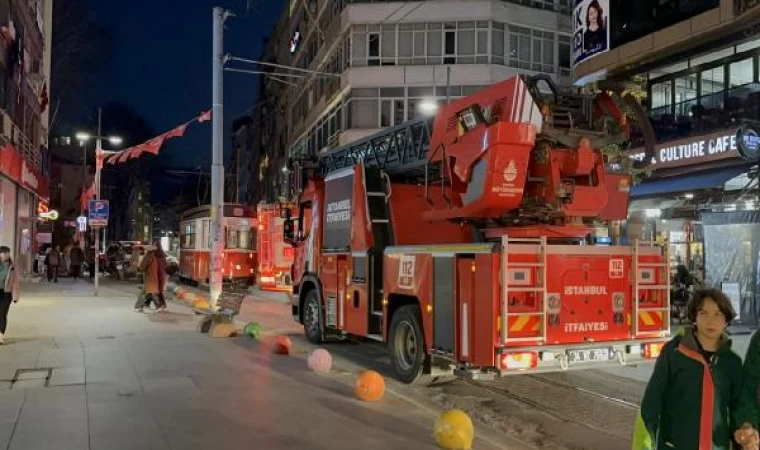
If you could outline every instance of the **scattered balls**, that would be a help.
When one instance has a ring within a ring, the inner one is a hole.
[[[379,400],[384,396],[385,388],[385,382],[383,376],[372,370],[365,370],[360,373],[357,378],[355,384],[355,394],[356,398],[363,401],[374,402]]]
[[[276,336],[273,346],[273,353],[280,355],[289,355],[292,345],[290,340],[287,336],[283,335]]]
[[[193,303],[194,308],[199,309],[208,309],[211,307],[210,306],[209,302],[205,299],[201,298],[197,298]]]
[[[307,362],[309,369],[317,373],[322,374],[329,373],[331,369],[332,361],[332,357],[330,353],[326,350],[321,348],[313,351],[308,357]]]
[[[243,330],[244,334],[254,339],[258,339],[261,335],[262,329],[258,323],[254,322],[250,322],[246,324]]]
[[[448,450],[471,450],[474,439],[474,428],[473,423],[469,416],[463,411],[456,409],[451,409],[442,413],[435,422],[434,427],[434,436],[439,447]]]

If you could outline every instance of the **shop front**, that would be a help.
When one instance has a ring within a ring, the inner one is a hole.
[[[48,183],[36,170],[28,165],[22,155],[11,144],[0,148],[0,245],[8,246],[11,250],[14,260],[24,275],[31,273],[35,254],[39,244],[36,240],[38,216],[37,212],[40,205],[48,205]]]
[[[748,251],[745,236],[754,236],[754,218],[760,218],[758,196],[758,175],[757,166],[760,155],[760,139],[752,128],[741,127],[663,143],[657,147],[651,166],[652,174],[648,179],[632,187],[628,219],[626,223],[626,237],[651,241],[668,241],[671,269],[675,275],[678,266],[684,266],[697,281],[709,286],[722,287],[724,283],[739,285],[736,301],[737,308],[742,310],[742,322],[757,323],[760,312],[755,299],[760,299],[760,277],[754,268],[759,264],[758,252]]]

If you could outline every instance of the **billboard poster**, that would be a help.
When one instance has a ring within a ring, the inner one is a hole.
[[[323,249],[327,251],[345,251],[350,248],[351,236],[352,199],[354,175],[352,171],[341,176],[326,180],[326,190],[323,244]]]
[[[608,51],[610,42],[609,31],[609,0],[575,0],[575,5],[573,15],[574,30],[573,47],[573,66],[574,66],[590,58]]]

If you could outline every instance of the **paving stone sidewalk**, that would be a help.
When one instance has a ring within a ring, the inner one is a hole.
[[[140,314],[131,311],[137,293],[103,286],[99,297],[92,297],[92,285],[84,281],[61,280],[57,285],[45,283],[23,285],[21,302],[10,311],[7,345],[0,347],[0,447],[12,450],[151,449],[386,449],[437,449],[431,435],[436,411],[390,392],[380,403],[364,404],[353,399],[350,373],[339,371],[325,377],[308,372],[303,355],[284,357],[272,355],[264,346],[247,338],[211,339],[194,331],[198,318],[188,309],[172,302],[169,312]],[[476,443],[478,449],[515,448],[490,439]]]

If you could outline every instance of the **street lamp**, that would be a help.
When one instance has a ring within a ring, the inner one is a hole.
[[[118,145],[122,143],[122,138],[117,136],[101,136],[102,111],[99,107],[98,114],[98,133],[94,136],[86,132],[76,132],[76,138],[83,142],[87,141],[93,137],[96,141],[96,159],[95,163],[96,171],[95,178],[96,196],[96,200],[100,200],[101,194],[101,177],[102,155],[105,153],[111,154],[115,152],[104,152],[102,148],[102,142],[104,139],[108,141],[113,145]],[[100,238],[100,228],[95,233],[95,256],[94,295],[98,297],[99,279],[99,260]]]
[[[418,110],[425,115],[430,116],[434,115],[438,108],[436,101],[431,99],[426,99],[419,103]]]

